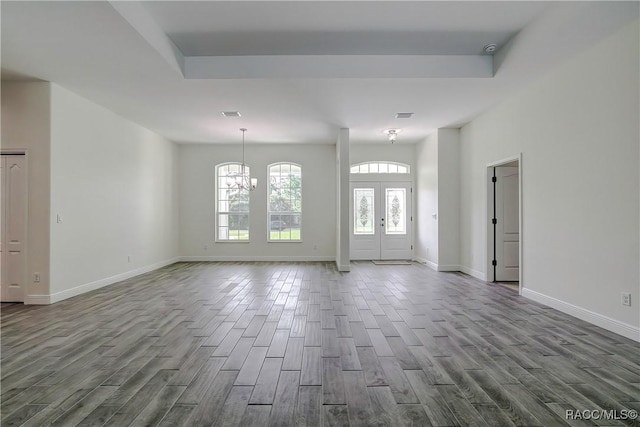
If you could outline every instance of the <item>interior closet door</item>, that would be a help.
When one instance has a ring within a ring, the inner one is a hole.
[[[3,302],[23,302],[26,276],[26,256],[25,252],[26,226],[26,178],[25,155],[2,155],[1,170],[1,204],[0,208],[2,213],[1,228],[2,235],[0,242],[1,269],[0,274],[0,297]]]

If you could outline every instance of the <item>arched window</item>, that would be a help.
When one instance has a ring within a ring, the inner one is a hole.
[[[394,162],[366,162],[357,164],[351,166],[350,174],[367,174],[371,173],[384,174],[410,174],[410,166],[406,164]]]
[[[275,163],[268,166],[269,176],[268,223],[269,230],[268,241],[301,241],[301,209],[302,191],[301,166],[293,163]]]
[[[242,172],[240,163],[224,163],[216,166],[216,237],[218,241],[249,241],[249,189],[238,185],[234,177]],[[245,165],[245,173],[250,175],[250,168]]]

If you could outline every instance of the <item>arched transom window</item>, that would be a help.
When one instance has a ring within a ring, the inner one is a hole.
[[[377,174],[410,174],[410,166],[406,164],[394,162],[366,162],[357,164],[351,166],[350,174],[368,174],[372,173]]]

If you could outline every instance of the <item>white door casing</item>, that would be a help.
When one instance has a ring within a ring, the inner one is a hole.
[[[495,281],[519,281],[519,275],[519,169],[515,167],[496,167],[495,171],[497,180],[495,189],[496,207],[496,264]]]
[[[412,244],[412,221],[411,204],[412,198],[410,182],[394,182],[351,182],[350,211],[351,215],[350,226],[350,257],[354,260],[393,260],[412,259],[413,255]]]
[[[0,241],[0,255],[1,261],[0,282],[0,299],[4,302],[24,302],[26,256],[25,252],[26,228],[26,172],[24,155],[2,155],[1,170],[2,181],[1,186],[1,227],[2,237]]]

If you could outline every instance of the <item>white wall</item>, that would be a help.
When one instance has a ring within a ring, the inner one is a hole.
[[[417,172],[417,194],[418,214],[416,248],[416,259],[439,271],[460,271],[459,245],[460,237],[459,231],[460,205],[460,154],[459,129],[439,129],[422,142],[416,145],[415,156],[418,165]]]
[[[179,146],[180,168],[180,252],[185,260],[336,260],[336,145],[279,144],[266,146],[246,144],[246,164],[251,167],[251,175],[258,178],[258,188],[250,194],[250,242],[215,242],[215,164],[241,160],[241,144],[183,144]],[[302,166],[302,242],[267,242],[267,164],[284,161],[297,163]]]
[[[418,166],[415,171],[416,181],[416,204],[417,208],[415,226],[416,224],[416,236],[415,255],[417,260],[425,262],[433,268],[437,270],[438,258],[438,221],[437,217],[438,209],[438,133],[436,132],[427,137],[423,142],[416,144],[415,149],[415,159]],[[432,218],[434,213],[437,218]]]
[[[438,129],[438,148],[437,152],[438,174],[437,180],[438,190],[437,196],[438,200],[438,271],[459,271],[460,253],[459,249],[460,235],[459,231],[460,227],[460,135],[459,129]]]
[[[28,234],[26,250],[27,256],[27,276],[25,300],[32,303],[45,302],[49,289],[49,208],[50,186],[49,182],[50,168],[50,84],[46,82],[14,82],[2,81],[2,104],[1,109],[2,123],[1,138],[2,150],[26,150],[28,177],[28,221],[27,226]],[[36,272],[40,273],[41,279],[39,283],[33,283],[33,274]]]
[[[336,265],[338,270],[344,272],[350,271],[350,241],[349,224],[350,218],[349,213],[349,203],[350,193],[349,189],[350,159],[350,130],[347,128],[341,128],[337,137],[335,153],[336,155],[336,197]]]
[[[54,302],[175,261],[178,255],[177,146],[156,134],[68,91],[60,86],[52,85],[51,100],[51,298]],[[62,223],[57,223],[57,215],[61,215]]]
[[[637,20],[614,35],[568,61],[562,66],[505,102],[484,113],[461,130],[461,256],[463,265],[471,271],[486,273],[486,164],[522,153],[523,209],[523,294],[620,333],[639,339],[640,312],[639,235],[639,96],[639,33]],[[621,291],[632,292],[632,307],[621,306]]]

